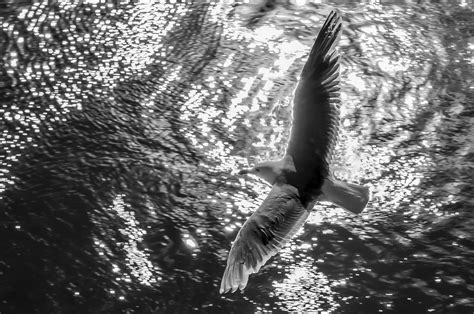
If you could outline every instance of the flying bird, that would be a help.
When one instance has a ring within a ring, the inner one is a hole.
[[[341,19],[336,11],[332,11],[327,18],[316,39],[301,73],[299,82],[295,91],[293,101],[293,122],[289,141],[285,155],[281,160],[261,162],[250,169],[243,170],[238,173],[256,175],[272,185],[272,189],[261,205],[244,224],[238,233],[230,251],[220,287],[220,293],[234,292],[238,289],[242,290],[246,287],[250,273],[255,273],[292,238],[305,221],[317,201],[328,201],[355,214],[360,213],[366,206],[369,200],[369,188],[340,181],[332,177],[329,167],[336,142],[339,125],[339,54],[336,47],[341,29]]]

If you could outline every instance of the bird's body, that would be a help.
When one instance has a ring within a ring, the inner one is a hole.
[[[339,181],[331,176],[329,167],[337,137],[339,122],[339,55],[334,48],[341,29],[341,20],[336,12],[332,11],[320,31],[301,74],[300,81],[296,89],[293,101],[293,125],[286,153],[282,160],[262,162],[249,170],[240,171],[259,176],[273,186],[269,194],[260,206],[243,225],[234,242],[228,257],[227,266],[222,279],[220,292],[224,293],[230,290],[244,289],[247,284],[249,274],[256,272],[289,241],[304,223],[316,202],[322,200],[329,201],[354,213],[360,213],[365,207],[369,198],[368,188]]]

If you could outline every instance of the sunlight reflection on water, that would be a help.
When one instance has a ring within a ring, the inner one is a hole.
[[[117,280],[123,280],[127,281],[130,279],[125,274],[129,273],[134,277],[142,284],[150,286],[160,281],[161,277],[156,277],[160,270],[153,266],[149,259],[149,254],[141,249],[139,244],[143,241],[143,237],[147,232],[141,228],[139,222],[136,220],[134,212],[127,208],[127,204],[125,204],[123,199],[124,195],[117,195],[110,210],[112,210],[124,221],[126,228],[120,230],[121,233],[127,241],[123,243],[116,243],[120,246],[123,246],[123,248],[127,253],[126,257],[129,270],[125,272],[121,272],[119,268],[115,265],[113,268],[115,272],[122,274]],[[192,239],[188,236],[184,235],[187,242],[196,246]],[[99,245],[99,250],[105,246],[99,244]]]
[[[217,288],[230,244],[247,217],[260,205],[271,187],[253,177],[239,177],[237,171],[261,160],[276,159],[284,154],[291,125],[291,97],[303,64],[329,7],[298,1],[298,7],[277,5],[259,11],[255,5],[233,7],[226,2],[198,4],[188,10],[187,4],[143,1],[123,8],[101,2],[94,7],[81,4],[60,3],[51,11],[46,2],[18,9],[17,20],[0,22],[0,34],[10,42],[2,57],[5,67],[0,87],[12,87],[0,109],[5,127],[0,134],[4,157],[1,161],[0,196],[21,177],[27,183],[8,195],[16,197],[6,212],[4,234],[10,237],[0,261],[17,268],[6,287],[15,286],[22,274],[46,274],[38,285],[53,304],[68,303],[71,295],[87,304],[85,313],[99,309],[108,297],[98,296],[98,308],[87,294],[91,285],[122,302],[133,295],[128,308],[143,312],[174,310],[188,313],[189,309],[241,310],[336,311],[356,308],[362,312],[390,310],[398,304],[443,312],[472,301],[466,279],[472,272],[469,266],[471,237],[466,207],[472,205],[469,174],[472,169],[472,124],[465,64],[472,64],[472,39],[465,39],[467,17],[440,5],[404,6],[367,5],[340,8],[345,20],[340,43],[342,100],[340,137],[331,169],[337,178],[370,186],[373,196],[365,213],[357,217],[326,203],[316,205],[306,224],[289,244],[252,278],[245,293],[219,297]],[[39,260],[37,268],[31,266],[31,260]],[[39,294],[32,290],[24,296]],[[77,282],[87,282],[78,289]]]

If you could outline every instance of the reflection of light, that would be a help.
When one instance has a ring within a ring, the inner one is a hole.
[[[305,251],[311,248],[312,246],[312,244],[310,243],[302,243],[299,247],[299,249]]]
[[[309,273],[307,269],[300,267],[298,267],[294,269],[292,273],[288,274],[288,282],[294,283],[299,281],[302,279],[308,278],[309,277]]]
[[[317,203],[308,217],[307,224],[321,225],[324,222],[328,222],[332,223],[339,224],[341,220],[347,217],[353,215],[340,208],[335,206],[328,202],[324,202],[320,203]],[[329,230],[323,230],[323,234],[328,234],[334,231],[327,229]]]
[[[347,75],[345,82],[352,85],[360,91],[364,91],[366,89],[366,85],[364,80],[360,77],[360,75],[355,72],[352,72]]]
[[[223,68],[225,68],[229,67],[232,63],[235,56],[235,53],[230,53],[222,65]]]
[[[381,70],[391,74],[393,74],[399,71],[406,71],[408,67],[407,63],[403,64],[402,61],[405,61],[401,58],[396,61],[389,57],[385,56],[380,56],[376,61],[377,65],[379,66]]]
[[[244,213],[249,213],[250,209],[254,209],[256,204],[258,203],[258,200],[245,198],[241,199],[240,198],[235,200],[235,205],[239,207],[240,210]],[[263,191],[259,191],[263,193],[265,192]],[[256,186],[253,187],[257,188]]]
[[[260,27],[255,30],[255,40],[265,42],[265,41],[273,39],[279,36],[283,33],[283,31],[274,27],[264,25]]]
[[[191,250],[195,250],[198,246],[198,244],[196,240],[190,234],[186,233],[184,234],[183,235],[183,241],[187,247],[191,249]]]
[[[243,104],[243,99],[247,97],[251,88],[256,80],[256,77],[249,78],[244,78],[241,80],[244,85],[237,94],[235,98],[232,99],[227,114],[227,119],[223,121],[227,127],[231,126],[235,123],[235,119],[237,115],[248,111],[249,108],[247,104]]]
[[[293,0],[292,3],[293,5],[298,6],[302,6],[307,4],[308,2],[308,0]]]
[[[320,312],[324,309],[331,313],[339,306],[334,299],[335,294],[331,289],[331,282],[323,273],[316,270],[310,258],[298,262],[298,266],[293,266],[288,270],[287,277],[283,282],[274,282],[275,294],[282,302],[282,310],[293,312]]]
[[[120,268],[115,264],[112,264],[112,271],[116,273],[120,272]]]
[[[279,54],[279,58],[276,62],[277,65],[283,66],[283,68],[288,69],[291,64],[293,60],[289,60],[288,57],[294,55],[295,59],[298,57],[301,57],[308,54],[309,51],[307,47],[302,44],[298,41],[292,41],[290,42],[284,42],[279,45],[276,49],[280,52]]]
[[[342,279],[333,281],[331,285],[333,287],[339,286],[343,286],[347,284],[347,279],[345,278]]]
[[[195,242],[191,239],[185,239],[185,244],[192,249],[195,249],[197,246],[196,242]]]
[[[376,36],[379,32],[376,25],[368,25],[361,28],[359,29],[364,33],[365,33]]]
[[[145,285],[150,285],[157,282],[153,273],[153,266],[149,260],[149,254],[145,252],[139,247],[139,243],[143,240],[143,236],[147,233],[139,226],[139,222],[137,221],[133,212],[127,210],[126,205],[123,199],[124,195],[118,195],[114,200],[111,208],[109,209],[116,212],[119,217],[122,218],[126,226],[126,228],[120,230],[120,231],[128,241],[123,244],[123,247],[127,255],[127,265],[131,271],[131,274],[139,280],[139,282]],[[112,266],[114,272],[119,272],[120,270],[114,263]],[[99,244],[99,247],[103,245],[105,244]],[[125,276],[123,280],[127,279]]]
[[[161,92],[165,92],[169,87],[169,85],[175,83],[176,79],[179,78],[179,74],[182,69],[182,65],[180,65],[178,64],[169,71],[166,76],[166,80],[160,80],[160,84],[159,84],[158,88]]]

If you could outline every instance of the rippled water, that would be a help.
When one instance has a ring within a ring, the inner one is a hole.
[[[290,5],[278,0],[263,7],[222,3],[152,4],[122,5],[84,2],[73,4],[8,4],[0,6],[0,142],[0,313],[102,313],[303,311],[308,310],[340,313],[411,312],[468,313],[474,311],[474,179],[472,62],[474,13],[466,2],[385,5],[336,1],[330,5]],[[250,279],[246,292],[219,296],[218,287],[230,245],[242,223],[259,204],[270,188],[255,178],[236,176],[237,170],[259,160],[280,157],[284,152],[291,122],[291,94],[312,42],[332,6],[343,15],[344,30],[339,47],[342,55],[342,126],[333,169],[337,177],[371,186],[373,200],[362,215],[354,216],[328,204],[318,204],[298,236]]]

